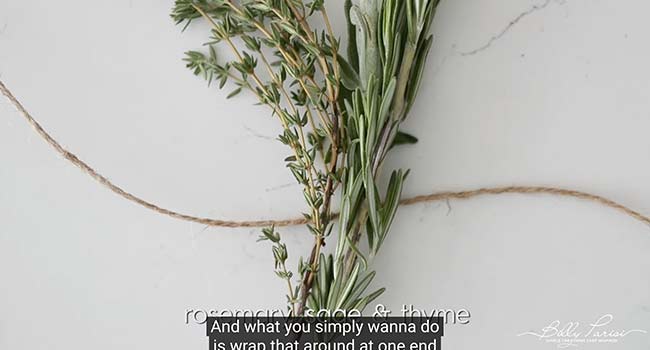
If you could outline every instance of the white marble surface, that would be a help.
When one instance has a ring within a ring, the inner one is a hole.
[[[650,99],[650,26],[648,1],[557,0],[447,0],[440,6],[434,32],[437,38],[419,101],[405,128],[420,137],[420,144],[397,151],[386,166],[412,168],[405,194],[509,184],[559,185],[603,194],[650,215]],[[251,106],[253,98],[243,96],[227,102],[222,94],[188,73],[180,60],[184,50],[196,48],[205,37],[204,28],[196,27],[182,35],[168,17],[171,1],[141,0],[87,1],[1,0],[0,5],[0,77],[58,140],[125,188],[162,205],[193,214],[237,219],[293,216],[302,209],[301,196],[281,163],[287,151],[272,139],[279,127],[263,108]],[[254,243],[258,231],[207,228],[163,217],[117,198],[50,150],[5,100],[0,103],[0,349],[204,349],[203,327],[184,325],[185,309],[276,308],[283,305],[284,285],[273,276],[269,246]],[[428,204],[402,209],[377,265],[378,283],[389,288],[381,301],[393,309],[404,303],[423,308],[468,308],[473,316],[468,326],[450,326],[444,339],[446,349],[552,349],[556,346],[516,334],[541,328],[553,320],[590,322],[607,313],[615,316],[613,328],[650,330],[650,229],[612,210],[576,200],[545,197],[506,196],[459,202]],[[649,349],[650,334],[634,334],[613,345],[581,345],[586,349]],[[283,230],[293,255],[307,252],[311,238],[302,229]],[[338,0],[327,0],[339,24],[343,21]]]

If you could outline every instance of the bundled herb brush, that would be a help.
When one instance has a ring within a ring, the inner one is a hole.
[[[195,74],[232,91],[227,96],[232,97],[243,91],[254,94],[281,124],[284,130],[277,138],[290,149],[285,165],[301,186],[307,209],[304,215],[309,221],[305,229],[314,236],[313,250],[300,260],[296,275],[286,266],[289,251],[274,227],[263,229],[262,239],[272,242],[276,274],[287,282],[288,307],[294,316],[304,315],[307,310],[362,310],[385,290],[368,289],[375,275],[370,265],[385,241],[396,213],[407,171],[394,169],[385,188],[376,185],[381,175],[387,173],[382,167],[384,159],[395,145],[417,142],[414,137],[400,131],[400,125],[407,117],[416,98],[426,60],[432,41],[429,31],[439,0],[348,0],[341,6],[348,23],[348,47],[342,51],[339,39],[335,35],[323,0],[176,0],[172,15],[176,22],[186,27],[196,20],[206,21],[211,27],[206,52],[192,51],[186,54],[187,65]],[[326,241],[336,241],[336,249],[332,255],[322,252]],[[340,215],[335,217],[332,210],[336,193]],[[223,50],[231,51],[229,55],[219,55]]]

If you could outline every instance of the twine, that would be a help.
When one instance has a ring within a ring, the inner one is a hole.
[[[161,214],[177,219],[209,226],[233,228],[253,228],[274,226],[279,227],[294,226],[308,224],[308,219],[300,218],[273,220],[246,220],[242,221],[214,219],[194,216],[167,209],[135,195],[123,189],[98,172],[74,154],[66,149],[47,132],[32,116],[0,79],[0,89],[25,119],[35,130],[43,140],[47,142],[55,151],[105,187],[119,196],[129,201]],[[486,195],[519,194],[529,195],[534,194],[540,194],[561,197],[567,197],[584,200],[617,210],[632,218],[644,223],[650,226],[650,218],[610,199],[597,195],[575,190],[554,187],[534,186],[508,186],[506,187],[484,188],[465,191],[448,191],[416,196],[411,198],[407,198],[400,201],[400,205],[412,205],[427,202],[454,200],[465,200]]]

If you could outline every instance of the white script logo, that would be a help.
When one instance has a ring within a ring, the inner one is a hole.
[[[558,320],[553,321],[547,326],[536,332],[530,331],[519,334],[516,336],[530,336],[535,337],[548,343],[554,343],[561,349],[572,347],[576,347],[582,344],[609,343],[616,343],[621,339],[631,334],[638,333],[646,334],[648,331],[637,329],[628,330],[620,329],[615,329],[611,324],[614,318],[610,313],[602,316],[595,322],[586,325],[582,325],[578,322],[568,322],[563,324]]]

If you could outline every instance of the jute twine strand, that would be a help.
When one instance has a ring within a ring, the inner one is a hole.
[[[37,122],[0,79],[0,88],[2,92],[40,136],[44,140],[58,153],[102,185],[121,197],[132,202],[161,214],[177,219],[209,226],[235,228],[251,228],[275,226],[280,227],[302,225],[309,222],[304,218],[300,218],[276,220],[246,220],[242,221],[211,219],[184,214],[167,209],[136,196],[113,183],[74,154],[66,149],[58,142]],[[553,187],[535,186],[508,186],[506,187],[482,188],[468,191],[446,192],[440,192],[403,199],[400,203],[404,205],[411,205],[426,202],[457,200],[464,200],[486,195],[519,194],[541,194],[564,197],[569,197],[593,202],[617,210],[645,224],[650,225],[650,218],[621,204],[604,197],[580,191]]]

